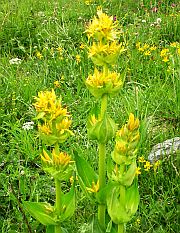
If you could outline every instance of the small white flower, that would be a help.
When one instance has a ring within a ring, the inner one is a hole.
[[[22,176],[26,173],[24,171],[23,169],[20,173]]]
[[[160,19],[162,18],[157,18],[156,23],[159,24],[160,24],[162,20]]]
[[[28,130],[33,129],[34,125],[34,123],[35,122],[32,121],[24,123],[22,127],[24,130]]]
[[[9,63],[12,64],[19,64],[23,61],[21,59],[17,58],[11,58],[13,59],[9,60]]]
[[[146,23],[146,20],[143,20],[140,22],[145,23]]]

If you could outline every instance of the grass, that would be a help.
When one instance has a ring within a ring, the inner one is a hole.
[[[111,15],[116,15],[123,34],[119,40],[126,42],[127,51],[120,57],[116,67],[118,71],[125,74],[124,86],[120,93],[110,101],[108,111],[120,126],[125,122],[129,113],[133,112],[137,114],[141,120],[141,142],[138,155],[147,158],[152,146],[167,139],[179,136],[180,97],[179,64],[179,44],[172,48],[172,42],[179,42],[179,1],[163,1],[159,4],[155,1],[124,1],[115,0],[107,1],[93,1],[87,6],[83,0],[50,1],[46,0],[40,1],[2,1],[0,12],[0,190],[0,226],[1,232],[29,232],[28,227],[34,232],[44,232],[43,226],[29,216],[25,211],[22,205],[22,200],[47,201],[53,204],[55,194],[51,179],[42,170],[39,156],[41,149],[41,145],[36,133],[36,126],[33,130],[25,131],[22,127],[25,122],[33,120],[35,114],[32,104],[38,91],[55,88],[56,94],[61,95],[64,103],[68,106],[73,118],[73,130],[76,136],[62,146],[72,154],[75,147],[95,168],[97,163],[96,146],[87,138],[86,125],[86,119],[92,106],[95,101],[86,88],[84,82],[88,74],[92,72],[93,64],[88,58],[86,49],[81,49],[79,45],[87,43],[87,38],[84,32],[86,24],[96,13],[97,5],[102,4],[104,11]],[[148,172],[144,171],[142,163],[142,173],[139,177],[139,184],[141,200],[137,214],[127,226],[127,232],[165,233],[170,232],[179,232],[177,202],[179,189],[177,168],[179,163],[178,158],[179,153],[163,159],[157,173],[152,169]],[[77,209],[74,215],[64,226],[71,232],[83,232],[84,224],[88,222],[96,211],[82,193],[78,186],[77,193],[78,200]],[[156,45],[156,49],[151,51],[151,55],[144,55],[149,48],[142,51],[136,46],[139,41],[141,49],[145,44],[151,47]],[[169,49],[167,62],[162,61],[161,52],[164,48]],[[9,64],[12,58],[21,58],[21,64]],[[54,84],[55,80],[60,82],[60,88],[56,88]],[[76,55],[80,55],[81,61],[76,60]],[[153,12],[154,7],[158,7],[157,12]],[[159,17],[161,22],[157,23]],[[69,185],[64,183],[64,187]]]

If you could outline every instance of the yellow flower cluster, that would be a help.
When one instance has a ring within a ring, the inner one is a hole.
[[[104,73],[106,72],[99,72],[96,68],[93,75],[89,75],[86,81],[86,84],[90,91],[95,97],[99,97],[106,93],[111,94],[115,94],[121,87],[123,83],[122,82],[119,74],[115,72],[113,72],[107,71],[107,74]]]
[[[56,57],[62,60],[63,60],[63,56],[62,56],[64,51],[62,47],[61,46],[57,47],[52,47],[50,48],[46,45],[41,51],[37,50],[35,50],[35,56],[39,59],[41,60],[42,59],[50,55],[50,57],[51,57],[55,58]]]
[[[117,164],[121,164],[125,163],[127,165],[132,163],[132,161],[136,158],[137,148],[136,148],[138,143],[140,139],[139,126],[139,119],[135,118],[133,114],[131,113],[130,112],[128,123],[123,126],[122,127],[121,129],[117,131],[116,136],[116,143],[114,152],[112,154],[113,159]]]
[[[74,161],[72,161],[70,156],[67,153],[63,152],[59,152],[59,149],[55,148],[57,149],[53,149],[52,152],[48,152],[44,150],[43,151],[41,155],[42,165],[43,163],[43,168],[46,172],[50,173],[51,176],[61,181],[68,180],[69,180],[72,175],[73,166]]]
[[[35,97],[36,103],[35,101],[34,106],[38,114],[36,118],[36,119],[40,120],[38,125],[38,129],[42,138],[46,144],[51,145],[56,143],[57,142],[64,142],[67,138],[68,136],[72,135],[72,133],[69,129],[69,128],[71,124],[71,120],[68,118],[70,117],[67,111],[67,108],[63,108],[61,102],[61,98],[57,99],[56,95],[53,89],[51,90],[53,91],[42,91],[38,93],[38,97]]]
[[[61,99],[57,99],[54,91],[52,88],[52,91],[42,91],[38,93],[38,97],[35,97],[36,103],[34,103],[34,106],[37,112],[40,112],[42,117],[46,117],[45,116],[49,118],[49,120],[52,120],[58,117],[59,116],[67,116],[67,109],[62,107],[61,103]]]
[[[138,159],[138,162],[143,164],[143,167],[145,171],[150,171],[151,168],[153,168],[154,172],[156,172],[161,163],[159,160],[157,161],[153,164],[151,164],[148,160],[147,162],[144,158],[144,156],[140,156]],[[138,167],[140,172],[140,170],[142,169],[139,167]],[[139,173],[140,175],[141,173],[142,172]],[[138,170],[137,173],[138,174]]]
[[[125,48],[123,44],[121,43],[119,44],[115,41],[111,42],[109,42],[105,44],[104,44],[101,42],[93,42],[93,44],[89,49],[89,56],[96,65],[101,66],[109,64],[114,64],[114,63],[117,59],[119,55],[125,51]]]
[[[162,61],[167,62],[169,61],[169,49],[165,48],[163,49],[162,49],[160,53],[160,57],[162,57]]]
[[[137,47],[138,51],[142,52],[145,56],[151,56],[152,55],[152,51],[154,51],[158,48],[156,46],[152,45],[151,46],[146,43],[145,43],[141,45],[141,42],[137,42],[136,45],[136,49]]]
[[[101,8],[97,10],[97,14],[89,25],[86,31],[89,40],[92,40],[92,45],[88,48],[89,52],[89,56],[92,60],[95,65],[103,67],[103,72],[98,71],[96,67],[93,75],[89,75],[86,81],[86,84],[90,91],[94,96],[98,98],[105,94],[110,94],[115,93],[121,88],[122,84],[120,77],[120,75],[115,72],[110,72],[108,69],[110,65],[114,65],[117,60],[118,56],[125,51],[124,45],[122,43],[118,43],[117,38],[119,32],[117,29],[117,22],[113,20],[113,16],[109,17],[107,14],[103,13]]]
[[[102,39],[104,39],[114,41],[119,33],[116,29],[117,28],[117,24],[116,21],[114,21],[112,16],[110,17],[104,13],[103,14],[102,9],[99,9],[97,12],[98,17],[95,16],[93,20],[89,25],[89,26],[86,31],[88,35],[88,38],[90,38],[92,37],[98,40],[98,41],[102,41]]]
[[[57,166],[61,166],[66,167],[71,162],[71,157],[67,154],[63,152],[59,152],[58,155],[55,151],[55,149],[53,149],[51,154],[51,158],[49,155],[45,150],[43,150],[43,154],[41,154],[41,158],[44,163],[46,163]]]
[[[180,47],[179,42],[174,42],[170,43],[168,47],[160,49],[161,48],[158,48],[154,45],[150,45],[146,43],[142,44],[140,43],[142,42],[137,42],[136,45],[137,50],[145,56],[150,56],[152,60],[157,59],[159,59],[166,63],[169,62],[171,56],[174,56],[176,52],[177,56],[178,55],[180,54]],[[172,48],[175,48],[175,50],[174,49]],[[156,54],[155,52],[156,50]],[[175,53],[173,52],[175,51]]]

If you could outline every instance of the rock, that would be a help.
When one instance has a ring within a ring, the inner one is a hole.
[[[164,157],[165,154],[167,156],[177,152],[177,150],[180,150],[180,137],[174,137],[176,138],[169,139],[161,143],[156,144],[158,145],[153,146],[153,147],[148,157],[148,160],[152,163],[153,163],[158,160]]]

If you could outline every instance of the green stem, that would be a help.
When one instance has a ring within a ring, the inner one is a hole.
[[[106,165],[105,161],[106,149],[105,144],[99,144],[99,188],[100,190],[105,186],[106,182]],[[103,204],[99,204],[98,207],[98,219],[99,223],[103,230],[104,228],[105,230],[105,214],[106,206]]]
[[[62,205],[61,200],[61,182],[57,179],[55,179],[56,195],[56,202],[55,204],[56,210],[58,217],[60,216],[62,207],[60,206]],[[55,233],[62,233],[61,227],[60,223],[59,225],[55,226]]]
[[[107,103],[108,97],[105,93],[102,97],[101,102],[101,117],[102,119],[107,110]]]
[[[62,199],[61,195],[62,197],[61,193],[62,195],[61,186],[61,181],[56,178],[55,181],[56,195],[56,199],[55,206],[58,218],[60,217],[62,208]],[[62,233],[61,226],[61,224],[57,224],[59,225],[55,226],[55,233]],[[59,152],[59,146],[57,142],[55,145],[55,152],[58,156]]]
[[[123,222],[122,224],[119,224],[118,227],[118,233],[125,233],[125,230]]]
[[[105,187],[106,183],[106,145],[104,144],[99,143],[98,145],[99,149],[99,188],[100,190]],[[106,228],[105,221],[105,216],[106,206],[103,204],[99,204],[98,207],[98,220],[100,225],[103,230]],[[103,95],[101,101],[101,118],[103,118],[105,113],[106,113],[107,109],[107,95]]]

